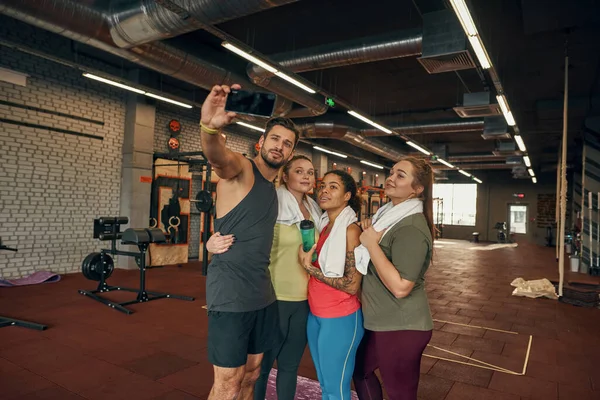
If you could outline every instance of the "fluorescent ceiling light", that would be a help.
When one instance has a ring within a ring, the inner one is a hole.
[[[497,95],[496,97],[502,111],[506,120],[508,125],[511,126],[515,126],[516,124],[512,112],[509,108],[508,104],[504,95]]]
[[[191,109],[194,106],[174,100],[145,91],[104,78],[88,73],[84,73],[83,76],[117,87],[134,92],[138,94],[142,94],[153,98],[174,104],[183,107]]]
[[[525,152],[526,152],[526,148],[522,138],[521,135],[515,135],[514,138],[518,146],[520,151]]]
[[[478,34],[477,30],[474,23],[467,6],[463,0],[449,0],[462,25],[464,30],[469,36],[473,36]]]
[[[440,158],[438,158],[437,161],[451,168],[455,168],[455,166]]]
[[[487,53],[479,36],[467,36],[479,61],[483,69],[487,69],[491,68],[491,62]]]
[[[346,155],[332,151],[322,148],[318,146],[313,146],[314,149],[330,154],[338,156],[338,157],[347,158],[347,155]]]
[[[529,167],[528,171],[530,175],[530,176],[535,177],[535,175],[534,171],[530,168]]]
[[[144,94],[149,97],[150,97],[167,102],[173,104],[177,105],[182,107],[191,109],[194,106],[177,101],[160,96],[149,92],[145,92]]]
[[[232,44],[228,42],[223,42],[222,46],[234,53],[257,65],[283,79],[295,85],[312,94],[316,93],[316,91],[284,73],[279,71],[278,69],[247,52]]]
[[[406,143],[410,146],[414,148],[427,155],[428,155],[432,154],[427,150],[422,147],[411,141],[407,141]]]
[[[463,174],[465,176],[470,177],[471,175],[465,171],[461,170],[459,170],[459,173]]]
[[[475,181],[480,184],[483,182],[479,179],[475,177],[473,177],[474,181]]]
[[[464,0],[449,0],[463,28],[483,69],[487,69],[491,68],[491,62],[479,35],[467,6]]]
[[[127,90],[140,94],[145,94],[145,91],[129,86],[107,79],[92,74],[86,73],[84,73],[83,76],[95,80],[114,86]]]
[[[359,114],[354,111],[350,110],[348,113],[353,116],[381,130],[386,133],[391,134],[392,132],[390,129],[386,128],[379,124],[378,124],[371,120]]]
[[[384,168],[383,166],[372,163],[362,160],[361,159],[360,163],[371,166],[376,168],[381,169],[383,170]]]
[[[534,184],[537,183],[537,178],[536,177],[532,177],[532,181]]]
[[[244,122],[237,121],[236,123],[242,126],[246,127],[250,129],[256,130],[262,132],[266,131],[264,129]]]
[[[291,83],[312,94],[316,93],[316,91],[284,73],[279,71],[278,70],[275,74],[275,75]]]
[[[531,167],[531,163],[529,158],[528,156],[524,156],[523,158],[524,162],[527,167]]]
[[[516,124],[516,122],[513,116],[512,111],[510,111],[506,114],[504,114],[505,119],[508,125],[511,126],[515,126]]]
[[[278,72],[278,70],[272,66],[241,49],[228,42],[222,42],[222,46],[226,48],[232,52],[240,56],[274,74]]]
[[[509,111],[508,105],[506,99],[504,95],[497,95],[496,98],[501,109],[503,113],[503,114],[507,114]]]

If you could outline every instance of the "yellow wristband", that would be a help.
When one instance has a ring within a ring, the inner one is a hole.
[[[206,132],[208,134],[213,135],[219,133],[219,129],[215,129],[206,127],[202,122],[200,122],[200,126],[202,131]]]

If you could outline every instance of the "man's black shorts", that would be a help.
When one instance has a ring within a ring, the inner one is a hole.
[[[265,308],[259,310],[247,312],[230,312],[208,311],[208,358],[210,363],[216,366],[228,368],[235,368],[246,364],[248,354],[259,354],[276,347],[281,339],[279,324],[279,316],[277,302],[275,302]]]

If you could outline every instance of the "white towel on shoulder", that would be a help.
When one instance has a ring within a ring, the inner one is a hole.
[[[348,226],[357,221],[356,212],[348,205],[337,217],[328,237],[322,247],[318,259],[321,270],[326,277],[335,278],[343,277],[345,268],[346,248],[347,230]],[[326,212],[321,217],[319,224],[319,231],[323,230],[329,222],[329,218]]]
[[[278,205],[278,213],[277,222],[289,226],[295,224],[299,227],[300,222],[305,219],[297,200],[283,184],[277,189]],[[323,212],[315,201],[307,195],[303,202],[309,212],[314,222],[317,228]]]
[[[395,206],[390,202],[378,209],[372,219],[372,227],[378,232],[387,229],[383,234],[381,240],[388,233],[391,228],[403,219],[411,215],[423,212],[423,204],[421,199],[409,199]],[[361,274],[366,275],[370,259],[370,255],[366,247],[361,244],[354,250],[355,256],[356,268]]]

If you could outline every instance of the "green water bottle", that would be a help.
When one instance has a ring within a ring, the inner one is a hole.
[[[300,230],[302,239],[303,249],[304,252],[308,252],[314,246],[315,242],[315,227],[313,222],[309,220],[303,220],[300,224]],[[315,262],[317,259],[317,254],[315,250],[312,257],[312,262]]]

